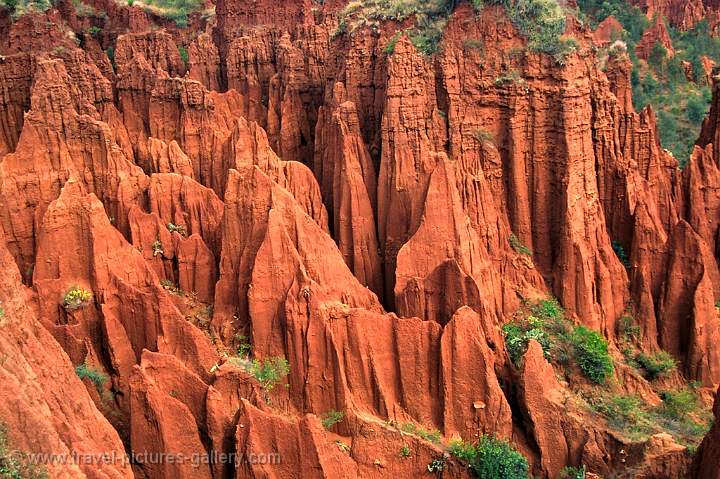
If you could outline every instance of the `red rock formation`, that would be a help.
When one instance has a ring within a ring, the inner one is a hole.
[[[54,354],[90,364],[110,377],[101,397],[92,385],[80,393],[88,429],[53,426],[53,446],[121,449],[116,435],[93,408],[99,408],[135,453],[282,453],[279,466],[243,460],[236,471],[233,464],[134,464],[137,477],[269,477],[302,476],[416,477],[443,454],[442,449],[396,427],[407,422],[470,441],[486,433],[509,439],[528,456],[535,474],[554,478],[564,466],[586,464],[592,473],[659,477],[680,476],[687,467],[686,450],[664,435],[630,444],[570,400],[570,387],[558,381],[538,345],[532,342],[519,370],[507,361],[501,327],[525,300],[556,294],[572,319],[604,333],[616,352],[616,322],[632,299],[643,351],[669,350],[679,362],[677,381],[696,379],[711,387],[720,380],[715,300],[720,296],[717,105],[713,107],[686,171],[659,145],[653,110],[633,111],[629,61],[619,49],[608,61],[606,74],[598,68],[589,33],[573,23],[568,32],[580,36],[581,49],[562,64],[531,50],[497,5],[478,14],[465,2],[457,6],[443,33],[443,49],[433,58],[420,55],[406,36],[399,37],[391,56],[385,51],[396,27],[388,23],[377,32],[335,33],[340,2],[290,1],[281,9],[268,0],[245,2],[219,1],[216,16],[207,25],[195,14],[188,29],[147,29],[150,19],[138,8],[110,6],[102,37],[44,55],[35,54],[41,35],[51,39],[64,28],[88,28],[64,2],[49,14],[24,19],[0,36],[13,54],[0,64],[0,222],[8,250],[22,270],[39,314],[33,335]],[[247,372],[251,360],[286,357],[291,372],[270,392]],[[661,401],[650,385],[628,366],[617,364],[623,392],[639,393],[654,405]],[[63,296],[75,284],[93,294],[84,308],[64,309]],[[344,419],[327,432],[317,418],[331,410],[343,411]],[[48,415],[74,419],[56,400],[45,399]],[[468,470],[446,457],[445,477],[465,477]],[[41,396],[12,387],[24,406]],[[115,43],[115,72],[101,49]],[[625,270],[616,253],[618,243],[628,253],[630,266]],[[202,302],[205,318],[193,317],[190,302]],[[103,441],[87,439],[87,431],[110,431]],[[67,359],[57,372],[62,379],[73,375]],[[15,345],[2,343],[0,353],[22,354]],[[189,48],[189,65],[183,64],[177,45]],[[123,468],[89,475],[128,476]],[[0,407],[0,416],[19,424],[13,413]],[[58,27],[34,26],[50,17]],[[403,445],[412,450],[409,458],[399,458]],[[655,40],[668,32],[656,23]]]
[[[715,418],[713,427],[706,437],[698,450],[695,463],[695,476],[699,479],[715,479],[720,478],[720,389],[716,395],[713,409]]]
[[[667,18],[672,25],[682,30],[688,30],[692,28],[701,20],[707,20],[712,30],[716,29],[720,19],[717,2],[710,0],[634,0],[631,2],[642,8],[650,19],[658,15]]]
[[[668,58],[674,57],[674,51],[671,39],[666,27],[665,22],[662,16],[657,16],[654,23],[644,32],[642,37],[636,47],[636,53],[638,57],[643,59],[648,60],[655,45],[658,44],[664,48]]]
[[[382,276],[374,218],[376,206],[376,179],[375,170],[367,148],[362,138],[355,104],[347,100],[343,84],[338,83],[333,91],[333,101],[320,109],[316,132],[316,149],[314,170],[320,184],[324,201],[333,220],[332,225],[333,234],[346,262],[357,279],[377,294],[382,295]]]
[[[0,395],[0,421],[7,427],[13,447],[20,451],[53,454],[59,458],[86,457],[100,458],[104,456],[117,458],[110,463],[92,462],[47,465],[48,472],[54,477],[132,478],[133,474],[128,464],[124,462],[125,450],[118,434],[97,408],[75,373],[73,364],[57,342],[41,324],[35,311],[30,307],[28,291],[21,283],[18,269],[4,244],[5,237],[0,235],[0,305],[3,313],[0,318],[0,375],[3,385]]]
[[[388,62],[388,81],[382,128],[382,155],[378,183],[378,231],[385,268],[386,287],[385,292],[386,301],[393,297],[394,279],[398,252],[419,227],[431,173],[435,168],[437,153],[441,151],[446,140],[444,122],[436,105],[434,74],[431,67],[414,48],[407,37],[402,35],[395,46],[395,53]]]
[[[617,40],[621,40],[624,29],[618,20],[614,16],[610,15],[600,23],[593,33],[593,44],[600,46],[608,46]]]

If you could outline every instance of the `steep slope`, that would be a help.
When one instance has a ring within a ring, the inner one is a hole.
[[[527,458],[531,474],[556,478],[564,467],[585,465],[591,473],[628,477],[685,477],[692,473],[684,436],[655,431],[638,438],[617,429],[596,402],[609,395],[644,398],[644,409],[667,407],[666,394],[694,387],[698,419],[720,380],[716,299],[720,297],[720,170],[717,120],[720,85],[692,157],[683,171],[659,143],[654,112],[633,110],[630,61],[623,51],[606,58],[592,47],[592,33],[568,16],[564,30],[578,41],[577,49],[562,59],[536,51],[502,6],[457,2],[442,29],[442,48],[432,57],[419,51],[411,17],[348,28],[344,2],[293,0],[280,9],[271,1],[218,0],[214,15],[192,14],[186,30],[141,9],[88,0],[87,5],[107,13],[92,19],[104,33],[91,36],[84,18],[70,3],[3,22],[0,34],[0,156],[0,256],[3,261],[2,305],[11,321],[0,354],[25,359],[25,367],[6,372],[12,385],[38,376],[28,390],[11,387],[0,415],[18,444],[28,451],[128,452],[136,455],[226,455],[218,461],[148,461],[49,469],[56,477],[411,477],[435,471],[446,477],[468,477],[464,462],[446,452],[452,438],[472,442],[491,436],[508,441]],[[504,324],[535,317],[534,304],[557,296],[569,332],[581,324],[605,339],[615,364],[605,384],[597,385],[577,366],[578,345],[554,357],[540,336],[526,339],[518,359]],[[633,360],[667,351],[677,368],[655,381]],[[697,460],[698,471],[712,470],[712,430]],[[99,380],[81,389],[72,365],[88,367]],[[52,440],[41,446],[26,421],[38,423]],[[65,395],[80,402],[71,412],[57,399]],[[639,329],[629,341],[628,320]],[[44,365],[59,379],[37,372]],[[39,401],[44,413],[29,410]],[[112,63],[102,50],[112,47]],[[638,354],[628,357],[628,341]]]

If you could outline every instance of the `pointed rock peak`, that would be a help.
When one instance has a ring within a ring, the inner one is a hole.
[[[642,37],[636,47],[636,53],[638,57],[645,60],[649,60],[657,43],[663,48],[668,58],[672,58],[675,54],[671,38],[667,30],[664,19],[661,15],[657,15],[653,24],[644,32]]]
[[[599,46],[606,46],[611,44],[617,40],[621,39],[624,29],[622,25],[614,16],[610,15],[600,23],[593,33],[593,42]]]

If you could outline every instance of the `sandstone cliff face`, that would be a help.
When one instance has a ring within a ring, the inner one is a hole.
[[[632,4],[635,4],[645,11],[648,17],[652,18],[656,15],[662,16],[668,19],[671,24],[683,30],[690,29],[702,20],[707,20],[712,29],[716,30],[720,19],[717,2],[710,0],[692,0],[688,1],[670,0],[633,0]]]
[[[580,405],[532,340],[519,368],[509,360],[501,328],[526,301],[555,294],[574,321],[602,333],[618,351],[618,318],[631,309],[642,330],[641,347],[649,353],[664,348],[677,359],[682,377],[714,389],[720,381],[716,298],[720,297],[719,90],[695,151],[684,171],[659,144],[653,110],[633,111],[629,59],[617,54],[602,72],[591,49],[591,33],[579,31],[582,47],[563,64],[529,50],[500,7],[490,6],[477,15],[467,3],[459,3],[443,32],[443,48],[434,58],[424,56],[392,25],[359,34],[335,33],[342,2],[290,1],[282,10],[270,1],[224,0],[205,31],[149,28],[151,21],[140,8],[108,7],[106,45],[116,47],[113,66],[94,41],[53,53],[43,41],[84,23],[62,7],[12,24],[0,46],[0,172],[1,300],[9,322],[0,354],[24,359],[23,367],[4,370],[10,385],[0,415],[26,450],[157,453],[223,453],[241,456],[240,465],[148,463],[68,468],[68,477],[406,477],[422,475],[434,459],[445,463],[443,477],[466,477],[469,470],[409,429],[438,429],[444,437],[473,440],[486,433],[510,440],[528,456],[534,474],[555,478],[564,466],[585,464],[592,473],[655,477],[682,476],[690,469],[686,449],[662,435],[637,444],[618,437]],[[290,372],[271,392],[249,373],[250,361],[237,348],[250,340],[253,359],[287,358]],[[647,381],[618,366],[622,388],[660,402]],[[71,368],[84,362],[109,378],[98,392],[90,382],[84,391]],[[92,294],[81,309],[64,308],[63,297],[75,285]],[[713,469],[712,432],[698,459],[702,472]],[[255,463],[250,456],[271,451],[282,454],[282,464]],[[318,418],[335,409],[345,417],[327,430]],[[639,51],[668,36],[660,22]],[[30,360],[28,354],[57,371],[57,383]],[[30,422],[51,439],[41,446]],[[629,254],[627,267],[618,259],[617,244]],[[60,403],[67,396],[78,402],[71,412]],[[179,44],[188,45],[188,65],[181,59]]]
[[[715,424],[704,440],[700,448],[696,459],[695,470],[696,477],[701,478],[715,479],[720,476],[720,453],[717,446],[720,444],[718,436],[720,433],[718,426],[718,416],[720,416],[720,402],[717,397],[720,397],[720,390],[718,395],[716,395],[714,406]]]

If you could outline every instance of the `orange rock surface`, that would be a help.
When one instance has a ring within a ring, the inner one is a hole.
[[[569,29],[581,46],[563,65],[531,49],[498,5],[475,12],[467,2],[458,2],[444,29],[440,52],[429,58],[392,22],[351,35],[337,30],[343,2],[218,0],[214,15],[193,13],[185,30],[139,7],[89,0],[88,5],[106,12],[98,38],[86,34],[92,22],[66,3],[16,19],[0,15],[0,237],[0,419],[19,450],[50,453],[226,455],[233,461],[142,461],[48,466],[51,477],[148,478],[421,477],[432,463],[443,464],[442,477],[471,477],[468,468],[444,449],[452,438],[473,442],[486,433],[508,441],[528,458],[531,474],[554,479],[564,467],[585,465],[589,473],[617,477],[716,477],[718,426],[711,430],[692,464],[688,449],[663,432],[638,441],[619,435],[589,407],[534,340],[516,365],[510,358],[502,329],[536,299],[556,296],[571,321],[606,337],[616,365],[608,392],[637,395],[658,406],[657,387],[623,362],[623,316],[631,313],[641,330],[636,347],[648,354],[664,349],[674,357],[678,370],[661,385],[676,387],[693,381],[706,396],[720,384],[720,270],[720,82],[713,86],[713,104],[685,169],[659,143],[654,110],[633,110],[630,59],[621,51],[600,68],[592,43],[608,44],[617,22],[607,21],[595,33],[578,25]],[[672,24],[688,25],[712,6],[693,1],[680,13],[673,2],[647,2],[642,8],[665,15]],[[666,26],[659,17],[636,48],[645,59],[657,41],[673,52]],[[287,359],[288,371],[272,388],[257,367],[277,356]],[[74,368],[83,364],[105,380],[79,379]],[[88,293],[77,308],[65,298],[77,288]],[[344,413],[336,425],[322,422],[333,410]],[[279,453],[279,464],[254,460]]]

